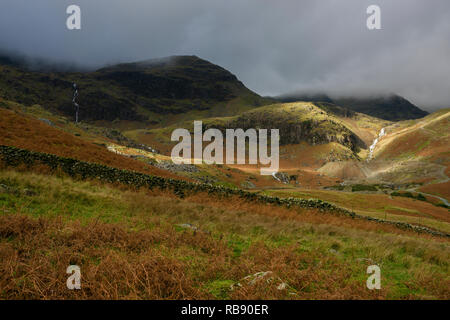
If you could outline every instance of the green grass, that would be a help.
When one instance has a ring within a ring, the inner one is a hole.
[[[215,298],[220,299],[226,299],[229,297],[229,293],[231,290],[231,286],[235,284],[235,281],[231,280],[215,280],[205,285],[205,287]]]
[[[0,216],[20,213],[37,218],[63,219],[64,223],[80,222],[84,225],[94,223],[120,224],[132,233],[149,230],[168,230],[172,227],[182,238],[194,231],[175,226],[182,223],[189,223],[211,233],[211,237],[230,250],[230,254],[211,271],[207,271],[216,253],[207,247],[194,243],[175,247],[169,246],[163,241],[154,242],[153,247],[161,253],[185,263],[188,274],[202,291],[218,299],[227,299],[235,297],[229,286],[242,280],[243,276],[262,271],[277,270],[279,263],[287,264],[277,272],[297,295],[314,297],[314,292],[335,292],[357,289],[357,295],[370,294],[365,291],[366,269],[369,264],[379,264],[381,268],[383,295],[391,299],[414,297],[445,297],[445,290],[437,289],[417,280],[425,275],[441,280],[443,285],[448,279],[450,250],[448,243],[382,232],[371,232],[327,223],[315,224],[259,214],[243,209],[229,210],[218,207],[162,196],[151,196],[142,191],[122,190],[101,184],[74,180],[62,177],[54,177],[10,171],[0,171],[0,184],[8,186],[8,191],[0,193]],[[314,272],[318,278],[302,287],[297,284],[295,276],[282,272],[295,269],[306,277]],[[94,266],[103,263],[100,257],[90,257]],[[298,259],[297,264],[289,265],[294,256]],[[15,244],[16,238],[3,240]],[[227,272],[230,268],[239,271]]]
[[[352,192],[369,191],[374,192],[378,191],[377,187],[373,185],[366,185],[358,184],[356,185],[352,185]]]
[[[428,226],[435,229],[450,233],[450,225],[448,222],[437,220],[424,213],[414,210],[402,207],[400,204],[395,206],[387,206],[378,199],[376,203],[368,201],[365,195],[357,193],[329,190],[314,190],[296,189],[292,188],[283,190],[273,190],[267,189],[262,193],[269,195],[283,197],[313,198],[317,199],[321,199],[353,211],[362,215],[393,221],[403,222]],[[387,209],[395,209],[415,216],[386,213]],[[379,194],[379,197],[386,197],[388,196]],[[379,184],[373,186],[380,188]],[[430,202],[430,205],[436,205]]]
[[[426,197],[421,194],[420,193],[415,196],[410,192],[393,192],[392,191],[391,196],[404,197],[415,199],[422,201],[427,201]]]

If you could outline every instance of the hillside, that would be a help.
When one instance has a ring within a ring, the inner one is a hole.
[[[408,175],[408,171],[416,173],[424,184],[419,190],[426,193],[430,193],[450,200],[450,184],[449,180],[450,168],[450,152],[448,147],[450,142],[450,109],[443,109],[422,119],[399,124],[386,128],[391,131],[380,145],[377,154],[377,158],[381,161],[394,161],[402,164],[395,169],[385,175],[394,175],[397,179],[402,176]]]
[[[39,121],[23,114],[0,108],[0,145],[13,146],[39,152],[44,152],[66,157],[69,157],[85,161],[107,165],[121,169],[125,169],[162,176],[171,177],[176,177],[169,172],[162,170],[133,159],[115,154],[107,150],[106,147],[94,142],[87,141],[83,136],[78,137],[59,128],[51,126],[42,121]]]
[[[45,73],[25,71],[14,66],[4,66],[3,81],[14,90],[0,91],[5,96],[36,104],[32,105],[2,100],[3,105],[37,118],[53,119],[59,128],[95,143],[150,164],[153,169],[162,169],[164,173],[205,182],[254,188],[277,186],[281,181],[257,178],[257,166],[201,166],[193,170],[172,168],[167,157],[175,143],[170,141],[171,132],[176,128],[191,128],[193,120],[203,120],[205,130],[210,127],[222,129],[231,128],[278,128],[281,134],[280,147],[280,171],[295,184],[306,187],[320,188],[338,183],[427,183],[430,178],[444,183],[436,166],[417,158],[415,168],[425,165],[425,170],[411,169],[408,174],[397,174],[400,163],[397,158],[383,163],[378,160],[367,163],[363,161],[369,156],[369,147],[383,127],[390,128],[391,122],[372,117],[329,102],[272,103],[267,99],[263,99],[251,92],[230,73],[222,68],[193,56],[183,56],[110,66],[91,73]],[[64,100],[69,103],[71,111],[66,118],[61,110],[54,111],[51,105],[56,105],[62,94],[58,94],[58,84],[71,84],[74,77],[79,77],[77,81],[80,92],[79,104],[85,97],[82,92],[92,98],[93,110],[103,110],[103,103],[108,106],[108,115],[100,112],[90,121],[85,121],[75,126],[71,122],[73,110],[67,95],[71,98],[71,88],[65,88]],[[191,109],[179,108],[184,101],[198,101],[208,104],[214,99],[217,105],[205,110],[200,102]],[[116,104],[117,100],[109,102],[100,91],[110,93],[123,100],[129,100],[126,105]],[[140,147],[157,149],[161,155],[144,154]],[[158,108],[153,109],[146,103],[151,100],[157,102]],[[112,121],[110,116],[116,107],[120,114]],[[49,82],[55,86],[51,89],[42,90]],[[375,158],[384,140],[385,136],[375,150]],[[168,99],[173,102],[166,110],[164,104]],[[326,95],[314,98],[330,101]],[[220,84],[216,89],[212,90],[210,85]],[[135,112],[136,117],[127,115],[130,111]],[[83,80],[88,85],[82,90]],[[123,152],[123,147],[131,148]]]
[[[374,149],[372,158],[363,162],[351,161],[329,162],[322,166],[318,171],[327,176],[341,179],[347,182],[342,186],[335,186],[334,190],[352,191],[356,189],[374,194],[383,193],[387,195],[375,212],[396,212],[401,215],[420,216],[426,217],[430,215],[441,214],[444,219],[448,216],[448,208],[450,203],[449,184],[449,166],[450,160],[449,145],[450,109],[443,109],[422,119],[397,122],[386,126],[384,130],[385,134],[380,138]],[[337,196],[342,197],[334,200],[343,204],[350,201],[353,207],[360,206],[353,201],[343,200],[348,194],[338,192]],[[410,205],[398,203],[400,197],[412,199]],[[368,205],[361,206],[361,210],[368,211],[369,208],[375,208],[375,201]],[[325,199],[331,199],[334,195],[325,193],[320,196]],[[444,208],[444,210],[431,206],[424,208],[430,204]],[[421,201],[429,203],[419,203]]]
[[[333,299],[386,299],[448,298],[448,241],[444,238],[401,228],[396,224],[380,223],[334,212],[331,205],[328,210],[287,205],[281,203],[314,203],[326,208],[326,202],[274,198],[236,192],[227,195],[217,188],[207,191],[208,186],[196,186],[189,191],[173,180],[174,190],[160,179],[91,165],[107,174],[94,180],[80,178],[76,171],[84,170],[82,166],[68,167],[68,159],[60,159],[63,170],[45,174],[13,169],[10,160],[27,162],[31,159],[15,158],[11,151],[0,173],[0,267],[1,298],[68,299],[306,299],[314,298]],[[65,266],[77,263],[83,270],[83,290],[68,290],[59,284],[66,281]],[[375,262],[383,265],[383,290],[370,291],[365,288],[366,268]],[[116,184],[106,183],[108,172],[112,172],[125,180],[115,178]],[[133,176],[134,185],[127,182],[125,176]],[[272,200],[264,204],[256,199]],[[72,172],[76,179],[64,174]],[[50,161],[56,159],[40,154]],[[141,184],[146,178],[150,185]]]
[[[170,157],[159,153],[146,146],[124,136],[117,130],[92,126],[85,123],[75,123],[68,121],[65,117],[52,114],[38,106],[28,107],[0,99],[0,145],[13,146],[39,152],[43,152],[81,160],[109,165],[118,168],[153,174],[160,176],[191,180],[229,186],[240,187],[248,185],[249,180],[254,187],[273,186],[279,184],[270,177],[262,177],[257,174],[244,172],[240,170],[219,165],[177,166],[173,165]]]
[[[364,155],[369,145],[382,127],[389,124],[389,122],[354,112],[347,112],[343,108],[330,104],[303,102],[275,104],[256,108],[231,117],[218,117],[202,119],[204,131],[210,128],[216,128],[224,132],[228,128],[241,128],[245,130],[251,128],[274,128],[279,129],[281,147],[305,143],[310,146],[315,146],[335,144],[341,146],[336,149],[343,151],[343,159],[351,158],[355,159]],[[157,129],[124,131],[125,135],[150,145],[157,145],[159,149],[167,153],[175,143],[170,141],[170,132],[178,127],[192,129],[193,124],[189,120],[171,126]]]
[[[281,96],[276,98],[277,100],[285,102],[304,101],[308,101],[332,103],[350,110],[353,111],[366,114],[375,117],[391,121],[396,121],[421,118],[427,115],[428,113],[422,110],[404,98],[394,94],[382,96],[380,95],[376,95],[368,97],[346,97],[332,98],[328,95],[324,93],[318,93],[316,94],[290,94]]]
[[[393,122],[355,111],[345,105],[322,96],[319,100],[282,103],[260,97],[246,88],[233,74],[193,55],[109,66],[93,72],[51,72],[29,71],[11,62],[0,67],[0,299],[391,299],[449,299],[450,222],[449,209],[449,144],[450,110],[442,110],[420,119]],[[192,130],[194,120],[202,120],[204,129],[255,128],[280,129],[280,169],[276,174],[261,177],[258,165],[233,165],[221,164],[175,165],[170,159],[172,131],[177,128]],[[83,271],[82,291],[67,291],[65,267],[70,264],[80,265]],[[382,266],[382,290],[366,289],[367,265]],[[73,123],[72,82],[78,84],[81,122]],[[414,109],[400,100],[399,117],[407,116]],[[366,104],[378,110],[389,110],[374,100]]]

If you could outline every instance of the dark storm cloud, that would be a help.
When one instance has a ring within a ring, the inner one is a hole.
[[[69,62],[93,68],[110,63],[140,60],[178,54],[194,54],[227,68],[236,75],[250,88],[263,95],[273,95],[300,90],[326,91],[336,95],[383,93],[395,92],[426,108],[450,106],[450,2],[446,0],[319,0],[280,0],[126,0],[2,0],[0,6],[0,49],[17,52],[58,62]],[[82,12],[82,31],[70,31],[66,29],[66,7],[71,4],[80,5]],[[381,6],[382,30],[369,31],[366,27],[366,9],[371,3]]]

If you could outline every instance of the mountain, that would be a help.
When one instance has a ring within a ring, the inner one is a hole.
[[[226,105],[231,104],[229,112],[234,113],[241,107],[245,105],[246,110],[253,107],[267,104],[267,100],[246,88],[233,74],[221,67],[194,56],[174,56],[161,59],[115,65],[103,68],[93,72],[38,72],[19,67],[3,59],[4,64],[0,65],[0,95],[3,99],[20,103],[27,106],[38,104],[49,110],[68,116],[73,117],[74,109],[72,103],[73,91],[73,83],[77,84],[79,94],[77,101],[80,106],[80,119],[91,121],[102,120],[111,121],[115,120],[138,121],[145,123],[153,123],[161,121],[168,115],[178,115],[198,111],[203,111],[212,115],[227,115]]]
[[[401,96],[395,95],[390,95],[388,96],[382,96],[367,98],[345,98],[335,99],[334,102],[339,105],[344,106],[352,110],[387,120],[396,121],[421,118],[429,114],[417,107]]]
[[[335,104],[353,111],[364,113],[379,118],[391,121],[396,121],[421,118],[427,115],[428,113],[422,110],[404,98],[396,94],[372,96],[368,97],[348,97],[332,98],[328,95],[324,93],[307,93],[303,94],[299,94],[283,95],[276,98],[278,100],[283,102],[306,101],[325,102]]]

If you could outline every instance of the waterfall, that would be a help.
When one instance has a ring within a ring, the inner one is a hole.
[[[275,171],[273,172],[272,173],[273,178],[280,182],[282,181],[276,176],[277,171],[276,173]]]
[[[374,150],[380,138],[381,139],[385,134],[385,128],[382,128],[379,133],[378,137],[376,138],[375,139],[372,144],[369,148],[369,155],[367,161],[371,160],[372,159]]]
[[[75,118],[75,122],[78,123],[78,119],[79,107],[78,102],[77,104],[76,99],[78,96],[78,91],[76,83],[73,83],[74,92],[72,101],[76,111]]]

